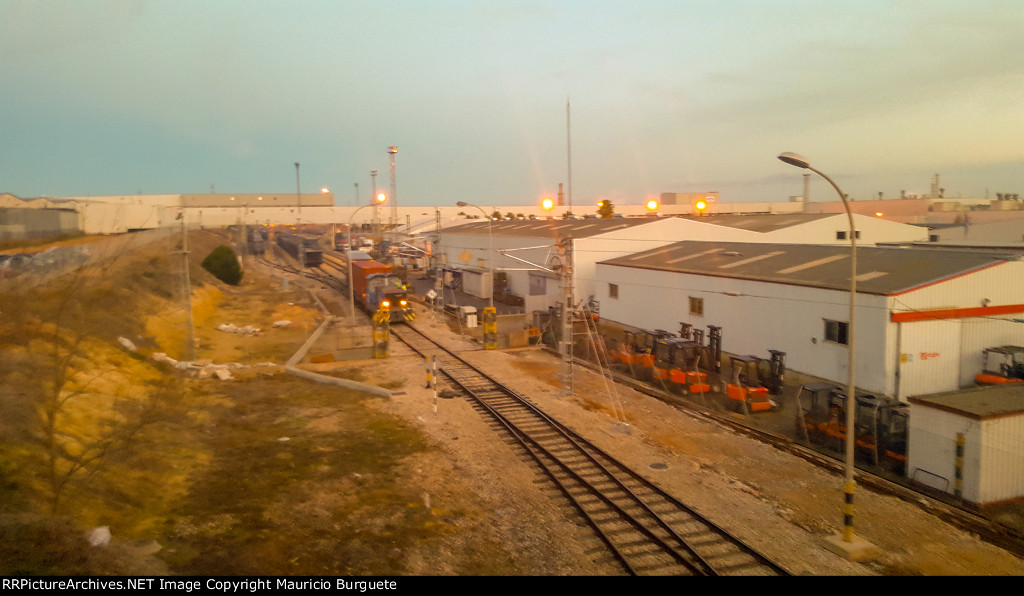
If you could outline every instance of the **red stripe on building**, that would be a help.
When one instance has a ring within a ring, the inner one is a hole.
[[[891,322],[908,322],[928,320],[981,317],[1024,313],[1024,304],[965,308],[918,311],[895,312],[891,313]]]

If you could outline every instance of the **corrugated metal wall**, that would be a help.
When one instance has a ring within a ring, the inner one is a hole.
[[[981,423],[952,413],[917,404],[912,404],[909,418],[908,477],[936,489],[953,494],[956,488],[956,440],[958,434],[964,434],[966,443],[964,452],[962,485],[962,497],[972,502],[979,502],[982,465],[981,436]]]
[[[988,503],[1019,498],[1024,496],[1024,413],[987,420],[983,422],[983,434],[980,447],[982,467],[979,494],[977,498],[979,503]]]
[[[957,457],[956,446],[958,434],[963,434],[965,442],[962,463],[962,499],[981,505],[1020,498],[1024,493],[1024,414],[1020,414],[979,420],[915,403],[911,407],[909,426],[908,474],[910,478],[951,494],[955,494]]]
[[[0,208],[0,240],[20,240],[52,237],[80,232],[77,213],[73,210],[61,209]]]
[[[899,394],[903,397],[953,390],[974,385],[974,376],[983,369],[983,349],[1003,345],[1024,345],[1024,315],[1000,315],[894,323],[892,333],[900,338],[897,354],[900,358]],[[1024,303],[1024,261],[1007,261],[996,266],[891,297],[890,308],[895,312],[906,312],[956,308],[976,308],[984,305],[1010,305]],[[938,389],[927,368],[935,368],[934,372],[947,379],[947,383]],[[936,353],[942,354],[928,366],[922,366],[922,354]],[[939,360],[957,373],[939,366]],[[947,355],[955,347],[955,360]],[[914,361],[906,362],[901,356],[905,354]]]
[[[946,320],[924,321],[908,323],[898,323],[900,340],[898,348],[899,368],[898,397],[902,398],[954,390],[961,387],[961,370],[960,319],[948,319]]]

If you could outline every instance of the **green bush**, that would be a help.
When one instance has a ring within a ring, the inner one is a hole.
[[[235,253],[229,246],[221,245],[214,249],[202,262],[202,267],[223,282],[232,285],[238,285],[242,279],[243,273],[237,257]]]

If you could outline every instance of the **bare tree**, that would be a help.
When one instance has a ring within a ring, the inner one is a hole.
[[[151,364],[137,361],[137,367],[123,365],[130,357],[117,339],[132,335],[135,323],[126,314],[137,299],[137,283],[145,284],[151,271],[145,267],[116,271],[130,244],[113,254],[95,260],[61,276],[39,280],[39,284],[19,277],[20,286],[0,293],[0,403],[5,411],[14,413],[0,427],[0,440],[24,446],[10,449],[22,457],[17,469],[27,484],[44,493],[49,512],[60,513],[70,486],[78,480],[84,481],[100,470],[114,453],[125,451],[141,428],[153,420],[157,403],[168,395],[168,387],[154,374],[145,379],[134,369],[151,370]]]

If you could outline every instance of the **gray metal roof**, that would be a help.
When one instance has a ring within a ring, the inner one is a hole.
[[[842,290],[850,287],[850,246],[684,241],[679,243],[601,262],[607,265],[770,282]],[[1017,254],[906,248],[857,246],[857,293],[889,295],[899,293],[1021,257]]]
[[[562,219],[558,218],[527,220],[504,220],[492,221],[482,220],[441,229],[441,234],[464,234],[504,236],[547,237],[557,236],[561,238],[586,238],[621,229],[633,227],[657,221],[657,218],[615,218]]]
[[[952,392],[909,398],[911,404],[927,406],[975,419],[988,419],[1024,413],[1024,382],[1014,384],[986,386],[959,390]]]
[[[717,214],[700,216],[694,215],[688,215],[680,216],[681,218],[697,222],[763,233],[771,232],[817,221],[836,217],[841,214],[832,213],[810,214],[797,213],[795,214]],[[846,220],[845,213],[841,215]]]

